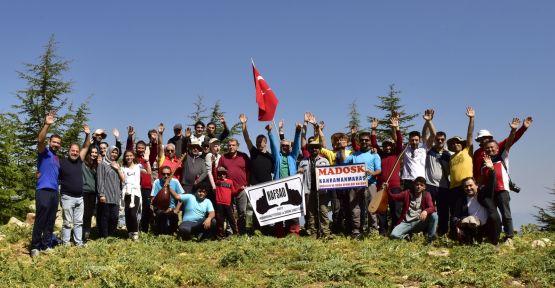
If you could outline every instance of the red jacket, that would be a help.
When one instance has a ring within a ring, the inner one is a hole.
[[[396,201],[403,201],[403,208],[401,214],[401,216],[396,224],[397,225],[401,223],[405,218],[407,213],[408,213],[410,201],[410,190],[408,189],[396,194],[391,193],[387,188],[388,196],[391,200]],[[426,211],[429,216],[431,214],[437,211],[436,210],[432,200],[431,194],[425,190],[422,195],[421,207],[422,211]]]

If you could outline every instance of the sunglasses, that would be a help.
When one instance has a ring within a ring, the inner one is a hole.
[[[362,142],[370,142],[370,139],[366,138],[363,138],[359,140]]]
[[[168,150],[165,151],[170,152],[175,152],[175,150],[166,149]]]
[[[162,173],[162,176],[170,176],[173,174],[169,173]]]

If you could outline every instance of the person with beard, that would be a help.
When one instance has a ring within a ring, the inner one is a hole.
[[[361,132],[358,136],[360,144],[360,151],[354,152],[346,158],[344,164],[358,164],[363,163],[366,167],[366,172],[368,183],[368,187],[350,189],[348,193],[349,200],[350,220],[352,227],[351,236],[355,239],[361,239],[362,237],[363,227],[366,214],[369,214],[368,219],[369,233],[371,228],[378,229],[377,216],[374,214],[367,213],[368,204],[371,200],[371,194],[376,192],[376,187],[377,177],[381,172],[381,160],[379,155],[373,153],[370,144],[371,133],[367,132]]]
[[[219,140],[221,142],[225,140],[229,135],[230,132],[223,114],[218,114],[217,119],[221,124],[223,127],[223,131],[219,134],[216,133],[216,131],[217,127],[215,122],[209,122],[206,126],[206,135],[204,139],[203,144],[204,146],[204,143],[209,144],[209,141],[215,138]]]
[[[504,148],[501,150],[498,143],[493,139],[486,142],[484,146],[484,151],[486,155],[490,157],[493,164],[494,173],[486,166],[482,167],[482,179],[479,183],[488,183],[488,179],[495,178],[495,203],[500,212],[506,240],[512,239],[514,235],[512,216],[510,206],[510,197],[509,193],[510,187],[509,158],[509,152],[514,142],[517,127],[520,125],[520,118],[514,118],[510,123],[511,131]]]
[[[445,132],[440,131],[436,133],[436,130],[432,120],[435,112],[431,109],[427,109],[424,113],[425,124],[422,135],[427,147],[431,147],[428,151],[426,157],[426,164],[425,169],[427,182],[426,187],[427,191],[431,193],[432,199],[436,205],[438,216],[438,235],[443,235],[448,233],[450,219],[452,219],[454,211],[449,211],[450,195],[449,191],[450,183],[449,176],[450,170],[449,166],[451,153],[445,147],[446,136]]]
[[[150,205],[150,209],[154,212],[155,229],[154,230],[155,234],[163,234],[172,235],[177,229],[179,209],[176,209],[177,202],[175,198],[164,194],[159,194],[166,192],[167,189],[170,194],[172,190],[180,195],[185,193],[179,181],[173,177],[173,174],[170,166],[161,166],[160,171],[161,177],[155,180],[152,186]],[[162,199],[164,196],[168,196],[168,199]]]
[[[397,113],[393,113],[390,122],[392,133],[391,138],[383,141],[381,147],[377,144],[377,135],[376,131],[379,123],[378,119],[373,118],[371,122],[371,145],[376,148],[378,155],[380,156],[382,172],[377,176],[377,187],[381,187],[382,184],[386,182],[390,174],[391,176],[388,183],[388,188],[391,193],[396,194],[401,192],[400,170],[400,166],[395,164],[397,159],[403,150],[403,139],[399,124],[399,117]],[[400,217],[401,207],[399,203],[390,199],[388,201],[391,218],[391,228],[396,224],[399,217]],[[384,235],[388,232],[387,214],[378,214],[379,226],[379,234]]]
[[[270,145],[274,162],[274,174],[273,179],[276,180],[282,179],[297,174],[297,159],[301,151],[301,133],[302,125],[297,123],[296,128],[295,137],[292,145],[291,141],[287,140],[281,140],[279,150],[275,136],[271,133],[272,125],[267,125],[266,128],[270,141]],[[285,221],[289,233],[300,235],[300,228],[299,219],[291,219]],[[283,226],[282,223],[276,223],[275,227],[276,236],[280,237],[284,236]]]
[[[239,117],[240,122],[242,125],[242,132],[250,157],[249,166],[251,167],[250,176],[248,180],[248,185],[256,185],[260,183],[267,182],[272,180],[272,173],[274,170],[274,163],[272,155],[267,149],[268,142],[266,136],[259,134],[256,138],[255,146],[251,141],[247,127],[247,118],[245,114],[241,113]],[[271,225],[261,227],[257,218],[253,215],[253,228],[256,230],[260,230],[265,235],[273,235],[274,232]]]
[[[426,235],[426,239],[427,243],[431,243],[436,238],[437,216],[430,193],[426,192],[426,181],[424,177],[417,177],[409,188],[397,194],[390,193],[385,182],[382,187],[388,192],[388,196],[392,198],[392,200],[404,202],[401,216],[398,220],[397,224],[392,231],[390,237],[393,239],[405,239],[411,234],[424,231]]]
[[[305,193],[305,195],[308,194],[308,198],[306,220],[306,230],[309,235],[319,238],[326,239],[330,238],[330,234],[327,205],[328,201],[328,194],[326,190],[317,190],[316,167],[325,166],[329,166],[330,164],[328,160],[320,155],[321,144],[317,141],[312,141],[307,144],[307,148],[310,154],[308,158],[301,161],[299,165],[298,173],[303,174],[303,182]]]
[[[39,256],[40,251],[50,250],[52,246],[51,242],[58,206],[58,198],[59,174],[60,162],[57,153],[61,147],[62,137],[56,134],[51,135],[48,142],[48,149],[46,146],[46,137],[49,127],[54,124],[56,117],[55,112],[51,111],[46,115],[44,124],[38,135],[38,140],[37,149],[38,155],[37,172],[37,181],[35,197],[35,208],[36,214],[33,227],[30,254],[31,257]]]
[[[224,167],[227,171],[228,178],[232,180],[234,184],[232,193],[236,196],[233,199],[238,216],[237,223],[238,224],[239,234],[243,235],[247,233],[246,226],[246,212],[248,200],[247,195],[244,189],[248,184],[249,175],[251,170],[249,165],[250,161],[249,157],[244,153],[238,151],[239,143],[237,139],[233,138],[228,140],[228,152],[221,157],[218,164],[218,167]]]
[[[183,154],[182,171],[181,182],[182,186],[186,193],[190,193],[194,190],[194,186],[202,182],[206,179],[208,173],[205,164],[205,159],[202,158],[202,151],[201,142],[194,140],[189,144],[187,154]]]
[[[62,243],[67,246],[71,245],[70,241],[73,230],[73,239],[76,246],[83,246],[83,213],[84,209],[83,198],[83,173],[82,166],[90,144],[90,130],[87,124],[83,124],[83,130],[86,136],[82,150],[77,143],[71,143],[68,157],[61,159],[60,164],[59,178],[60,182],[61,204],[63,210]]]
[[[150,200],[150,193],[152,189],[152,174],[150,162],[146,155],[148,147],[144,141],[139,141],[134,145],[134,128],[131,126],[128,127],[128,136],[127,140],[126,151],[132,151],[134,146],[135,150],[135,160],[142,168],[140,171],[140,194],[142,206],[141,207],[140,227],[142,232],[148,232],[152,217],[152,211],[149,206]]]
[[[119,154],[118,147],[112,146],[102,160],[98,167],[97,174],[97,184],[99,196],[99,200],[97,217],[99,224],[100,237],[105,237],[114,236],[117,228],[121,195],[121,184],[124,180],[124,174],[116,160]]]

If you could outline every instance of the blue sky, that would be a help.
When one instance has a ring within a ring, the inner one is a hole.
[[[236,122],[241,111],[247,114],[252,137],[261,132],[265,123],[258,123],[250,60],[251,56],[280,101],[275,118],[284,118],[290,136],[295,121],[301,121],[303,112],[310,111],[326,122],[328,135],[343,130],[347,123],[348,105],[355,100],[362,116],[383,116],[375,107],[377,96],[386,94],[389,84],[395,83],[407,113],[418,113],[429,107],[436,110],[435,125],[450,136],[465,134],[467,122],[465,107],[472,104],[476,110],[476,130],[488,129],[499,139],[509,134],[508,121],[514,117],[534,116],[533,126],[513,148],[511,156],[512,177],[524,190],[519,194],[511,194],[516,225],[532,221],[533,207],[551,199],[545,187],[554,187],[554,159],[550,144],[554,142],[553,87],[555,80],[555,2],[550,1],[341,1],[98,1],[4,1],[0,6],[0,34],[3,38],[0,56],[0,112],[7,112],[15,101],[14,92],[25,87],[15,71],[24,69],[23,63],[36,62],[51,34],[55,34],[58,43],[58,54],[73,61],[65,79],[74,81],[74,91],[69,97],[78,104],[90,96],[91,127],[123,129],[133,123],[141,136],[162,121],[171,127],[174,123],[190,124],[186,116],[193,111],[191,103],[200,94],[208,107],[219,99],[229,121]],[[413,122],[420,129],[422,120]]]

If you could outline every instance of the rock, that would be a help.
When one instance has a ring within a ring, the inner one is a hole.
[[[14,217],[11,217],[7,224],[7,225],[11,225],[19,227],[30,227],[31,225],[21,221],[18,219]]]
[[[25,222],[30,225],[34,224],[35,219],[36,215],[35,213],[27,213]]]
[[[533,248],[545,248],[547,246],[545,242],[541,240],[534,240],[531,245],[532,245]]]
[[[550,239],[546,238],[542,238],[541,240],[547,245],[545,246],[550,246],[552,245],[552,241]]]
[[[511,286],[518,287],[524,287],[526,286],[522,283],[516,280],[514,280],[511,282]]]
[[[6,236],[4,234],[0,234],[0,241],[3,241],[4,240]]]
[[[446,257],[450,255],[449,250],[445,249],[439,249],[441,250],[436,250],[428,251],[427,254],[431,256],[442,257]]]

